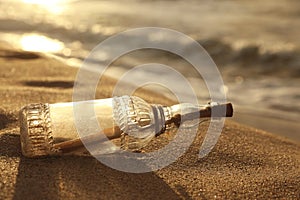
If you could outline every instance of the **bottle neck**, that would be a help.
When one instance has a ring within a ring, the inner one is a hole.
[[[155,136],[158,136],[165,132],[167,130],[171,128],[166,122],[171,119],[172,114],[171,112],[171,108],[167,106],[164,106],[156,104],[155,105],[151,105],[153,112],[154,119],[155,123],[154,122],[155,130]]]

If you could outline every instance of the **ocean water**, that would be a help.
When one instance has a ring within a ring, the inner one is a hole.
[[[300,38],[300,2],[296,0],[278,1],[265,0],[261,1],[239,0],[210,1],[204,0],[129,0],[125,1],[67,0],[42,1],[36,0],[14,0],[10,1],[0,0],[0,39],[22,50],[42,52],[48,55],[53,56],[74,67],[80,67],[83,61],[94,47],[110,36],[132,28],[147,27],[158,27],[169,28],[186,34],[201,44],[213,59],[221,73],[225,85],[222,89],[226,92],[227,100],[233,102],[235,109],[235,115],[234,120],[284,136],[296,142],[300,141],[299,125],[300,103]],[[190,83],[196,90],[197,97],[200,103],[205,103],[210,99],[206,86],[201,78],[187,62],[171,54],[157,51],[146,50],[129,54],[115,61],[105,74],[118,79],[128,71],[139,65],[147,63],[160,63],[171,67],[179,71]],[[132,84],[142,80],[146,77],[153,80],[162,79],[175,80],[176,76],[149,69],[136,71],[133,78],[127,81]],[[176,88],[184,96],[186,101],[192,98],[183,85]],[[196,56],[195,52],[188,45],[184,45],[183,52]],[[150,89],[161,90],[163,94],[171,96],[166,88],[152,86]],[[104,58],[99,56],[94,62],[99,66]],[[170,38],[160,38],[169,45],[173,43]],[[118,44],[115,48],[122,48],[122,44]],[[141,43],[146,38],[141,38]],[[106,55],[106,59],[112,55]]]

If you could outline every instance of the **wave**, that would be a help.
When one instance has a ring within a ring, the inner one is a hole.
[[[225,76],[249,76],[253,77],[262,75],[266,75],[279,77],[300,78],[300,50],[298,49],[287,50],[283,49],[275,51],[265,50],[265,46],[251,43],[242,47],[236,48],[234,43],[225,41],[221,38],[203,38],[196,41],[203,46],[213,59],[221,71],[225,72]],[[30,24],[22,21],[11,19],[0,19],[0,28],[2,28],[2,32],[21,33],[34,31],[53,38],[58,39],[67,45],[75,41],[79,41],[83,45],[82,48],[88,51],[94,47],[94,45],[102,41],[108,37],[108,35],[104,35],[100,33],[95,34],[90,31],[81,32],[75,29],[69,29],[49,23]],[[157,53],[151,53],[147,52],[147,54],[143,54],[143,59],[149,57],[159,57]],[[172,59],[176,58],[173,54],[164,53],[163,56]],[[185,51],[191,51],[187,53],[194,54],[193,50],[187,46]],[[161,57],[162,52],[159,52]],[[74,56],[78,58],[78,55]],[[83,57],[78,59],[84,59]]]
[[[273,52],[271,51],[266,51],[263,46],[252,44],[237,49],[233,47],[233,44],[227,43],[219,39],[209,39],[197,40],[208,52],[212,57],[218,66],[218,67],[223,68],[234,66],[236,70],[245,75],[249,73],[260,75],[270,75],[279,77],[283,77],[300,78],[300,51],[296,49],[291,51],[287,50],[282,50]]]

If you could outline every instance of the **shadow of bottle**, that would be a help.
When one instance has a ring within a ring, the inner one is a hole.
[[[92,157],[65,156],[59,157],[51,157],[36,159],[32,159],[22,156],[21,152],[19,135],[14,133],[0,135],[0,156],[5,158],[18,157],[19,163],[13,199],[75,199],[112,199],[155,199],[160,198],[175,199],[179,198],[175,192],[160,178],[154,173],[134,174],[121,172],[110,168],[100,163],[99,161]]]

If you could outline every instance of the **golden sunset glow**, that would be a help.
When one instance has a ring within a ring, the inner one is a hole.
[[[58,40],[56,40],[49,38],[48,37],[36,34],[26,34],[22,36],[20,40],[21,48],[26,51],[46,52],[53,53],[62,51],[64,47],[64,44]]]
[[[62,4],[63,3],[65,3],[65,0],[34,0],[22,0],[23,2],[24,3],[37,5],[47,10],[52,13],[57,14],[61,13],[63,11],[64,7]]]

